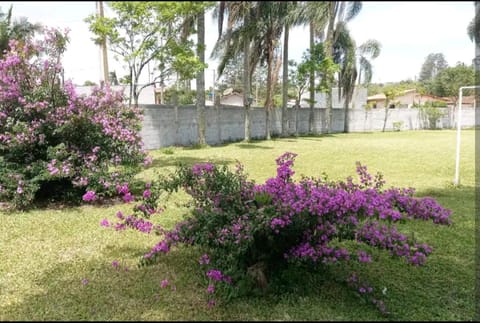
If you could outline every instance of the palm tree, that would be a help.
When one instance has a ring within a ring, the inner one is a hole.
[[[362,84],[361,81],[361,76],[362,70],[365,74],[363,84],[367,84],[370,83],[372,76],[372,65],[370,60],[376,58],[380,55],[381,49],[381,44],[377,40],[371,39],[365,42],[357,47],[357,53],[359,70],[358,79],[358,84]]]
[[[358,83],[360,84],[361,71],[363,70],[365,74],[365,78],[364,83],[370,83],[372,75],[372,66],[368,58],[374,59],[379,56],[381,46],[379,42],[375,40],[368,40],[360,46],[356,47],[355,42],[350,33],[345,22],[339,22],[335,31],[334,36],[335,41],[334,46],[334,62],[340,65],[340,70],[338,74],[338,86],[339,90],[338,95],[344,98],[344,109],[345,113],[344,122],[344,132],[349,132],[349,105],[352,99],[355,87],[355,82],[358,74]]]
[[[315,45],[315,38],[323,35],[323,32],[328,21],[328,2],[323,2],[313,1],[311,2],[307,1],[302,3],[301,12],[299,19],[299,23],[308,24],[309,28],[309,43],[310,53],[312,53]],[[309,123],[309,132],[314,133],[314,125],[315,81],[315,71],[311,68],[309,79],[309,91],[310,95],[309,102],[310,106]]]
[[[255,35],[252,40],[253,50],[252,54],[260,57],[261,63],[266,63],[267,67],[267,89],[265,105],[266,121],[266,129],[265,136],[267,140],[271,140],[271,122],[270,117],[273,107],[273,100],[274,82],[273,75],[274,55],[275,49],[278,45],[283,29],[285,11],[281,1],[264,1],[258,3],[256,7],[256,19],[255,23],[256,31]]]
[[[284,31],[283,54],[283,59],[282,94],[282,114],[281,133],[283,137],[287,136],[287,112],[288,90],[288,68],[289,64],[288,59],[289,37],[289,29],[293,26],[300,24],[302,22],[300,6],[299,7],[298,2],[292,1],[284,1],[282,5],[284,12]]]
[[[356,50],[355,40],[351,36],[345,23],[341,22],[337,26],[334,33],[335,42],[333,46],[334,57],[333,55],[334,62],[340,65],[340,69],[338,73],[338,86],[339,90],[338,92],[339,100],[342,96],[344,100],[344,132],[349,132],[349,104],[352,98],[355,86],[355,82],[357,77]]]
[[[197,73],[196,84],[196,102],[198,122],[198,133],[199,145],[203,146],[206,145],[206,139],[205,134],[206,130],[205,111],[205,71],[203,68]],[[201,63],[204,64],[205,62],[205,10],[203,7],[197,15],[197,54]]]
[[[267,139],[271,139],[270,126],[270,114],[273,107],[273,88],[274,84],[273,71],[275,49],[278,45],[283,29],[283,23],[284,19],[281,1],[249,2],[243,1],[241,2],[228,2],[224,5],[220,5],[217,11],[217,16],[220,17],[222,12],[229,10],[228,20],[228,24],[226,32],[222,34],[216,44],[213,52],[221,58],[218,68],[218,75],[221,76],[226,63],[242,50],[244,50],[244,68],[248,64],[248,77],[244,78],[245,85],[244,94],[244,105],[247,112],[246,117],[247,119],[249,106],[248,97],[250,92],[251,78],[258,62],[266,63],[267,67],[267,94],[265,103],[266,121],[266,130],[265,134]],[[223,23],[223,19],[219,19],[219,25]],[[250,137],[245,136],[248,141]]]
[[[214,15],[218,20],[218,38],[212,53],[212,58],[221,58],[217,68],[218,69],[217,78],[222,77],[226,64],[241,53],[243,54],[243,102],[245,113],[244,125],[245,129],[245,133],[244,140],[248,142],[251,138],[250,115],[251,78],[260,57],[250,55],[251,40],[255,31],[254,23],[255,21],[255,3],[248,1],[238,1],[234,2],[224,1],[220,1],[214,11]],[[223,24],[225,16],[227,19],[227,30],[223,33]]]
[[[0,8],[0,59],[4,54],[4,53],[9,47],[9,41],[13,39],[20,40],[24,40],[33,37],[36,32],[42,32],[42,25],[37,23],[35,24],[28,22],[27,18],[23,17],[19,18],[18,20],[12,21],[12,7],[11,5],[7,13],[3,13]]]
[[[335,37],[337,37],[341,34],[340,30],[342,30],[348,22],[358,15],[362,7],[362,3],[359,1],[335,1],[333,2],[328,2],[328,26],[326,32],[325,46],[327,58],[334,56],[334,44],[336,41]],[[326,116],[325,120],[326,122],[326,132],[330,133],[333,119],[332,100],[332,90],[327,91]],[[339,29],[339,32],[335,33],[335,29]]]

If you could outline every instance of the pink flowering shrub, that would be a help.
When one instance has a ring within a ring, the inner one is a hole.
[[[372,177],[364,166],[357,162],[358,184],[348,177],[346,181],[330,181],[326,178],[303,178],[297,182],[293,180],[293,165],[296,154],[286,152],[277,159],[277,175],[260,185],[248,180],[240,164],[233,173],[226,166],[218,167],[212,164],[198,164],[191,167],[181,166],[168,178],[151,184],[150,193],[142,195],[149,198],[149,208],[155,209],[151,194],[160,190],[170,192],[183,188],[192,198],[192,212],[170,231],[157,227],[155,231],[164,237],[140,259],[143,265],[153,264],[180,243],[199,247],[205,253],[198,259],[208,278],[207,294],[210,303],[215,303],[214,296],[233,296],[255,287],[266,289],[272,281],[271,277],[292,266],[300,265],[319,269],[344,261],[352,261],[365,264],[375,261],[374,248],[387,251],[392,257],[402,258],[407,264],[422,266],[433,249],[426,244],[414,241],[396,227],[397,223],[415,220],[431,221],[438,225],[449,225],[451,211],[444,208],[431,198],[415,198],[413,189],[384,188],[385,181],[380,173]],[[125,222],[117,224],[148,232],[154,227],[150,221],[147,226],[140,216],[150,214],[137,212],[140,208],[135,206],[136,214],[129,218],[119,217]],[[349,283],[363,296],[373,295],[373,288],[356,280]],[[385,312],[385,304],[372,296],[372,301],[381,311]]]
[[[144,161],[145,156],[140,139],[141,113],[137,108],[130,108],[124,104],[123,93],[113,91],[108,87],[94,89],[90,96],[78,96],[73,85],[69,80],[62,86],[60,79],[62,68],[60,60],[68,42],[67,35],[55,30],[46,30],[44,39],[40,41],[21,43],[14,40],[10,41],[10,49],[0,61],[0,201],[10,202],[13,207],[24,208],[39,198],[51,198],[56,194],[77,201],[91,201],[97,198],[116,194],[116,185],[128,179]]]

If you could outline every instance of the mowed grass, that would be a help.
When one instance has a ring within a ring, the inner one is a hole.
[[[73,208],[35,210],[23,213],[0,213],[0,320],[306,320],[386,320],[373,306],[365,304],[341,283],[316,275],[305,275],[302,285],[292,280],[292,287],[289,293],[236,299],[227,305],[220,304],[210,309],[206,306],[206,281],[197,263],[200,252],[194,248],[182,247],[171,252],[158,265],[141,268],[136,267],[139,258],[157,241],[157,237],[130,231],[115,232],[98,225],[104,217],[114,222],[117,210],[128,211],[131,205],[101,206],[87,205]],[[373,174],[378,171],[383,173],[388,186],[416,187],[418,196],[433,196],[444,206],[453,210],[453,226],[435,226],[430,222],[416,221],[399,227],[404,232],[415,231],[415,238],[432,246],[434,250],[424,267],[410,266],[381,252],[375,254],[376,262],[364,266],[344,265],[338,267],[339,272],[354,269],[377,289],[387,289],[384,298],[392,315],[386,319],[407,321],[420,320],[471,320],[474,314],[475,248],[474,225],[474,189],[475,183],[474,130],[462,130],[460,176],[462,185],[458,188],[451,186],[455,169],[456,131],[423,131],[327,135],[230,144],[200,149],[186,148],[172,148],[153,151],[154,166],[138,175],[139,179],[147,180],[153,177],[155,172],[165,173],[173,170],[176,163],[212,162],[232,166],[239,160],[251,178],[260,183],[276,174],[275,158],[287,151],[298,153],[294,168],[298,179],[300,175],[319,176],[324,171],[331,179],[342,179],[355,174],[355,162],[360,161]],[[166,202],[167,210],[156,219],[168,228],[181,219],[186,210],[176,204],[187,199],[185,194],[179,193]],[[168,279],[177,289],[159,287],[162,279]],[[119,269],[112,266],[114,259],[120,262]]]

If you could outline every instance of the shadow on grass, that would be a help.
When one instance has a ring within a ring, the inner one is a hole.
[[[31,294],[15,295],[15,302],[1,307],[0,320],[91,320],[96,321],[115,320],[323,320],[361,320],[382,319],[371,305],[364,304],[340,283],[334,281],[330,275],[298,271],[286,273],[283,280],[286,291],[277,295],[235,299],[225,306],[207,309],[206,279],[199,269],[197,261],[201,253],[193,248],[180,248],[163,257],[157,265],[139,268],[133,267],[126,271],[122,259],[135,262],[148,250],[126,246],[106,245],[99,257],[52,263],[48,270],[38,274],[32,282]],[[386,304],[394,314],[393,320],[471,320],[474,308],[473,286],[474,266],[468,256],[474,249],[474,245],[463,245],[454,235],[468,235],[465,230],[459,226],[450,228],[439,228],[439,236],[432,241],[437,245],[441,242],[449,246],[451,251],[436,248],[424,267],[407,266],[401,259],[390,259],[387,254],[378,261],[358,268],[377,290],[387,286]],[[417,192],[416,196],[430,196],[438,200],[443,206],[453,209],[455,214],[460,214],[454,221],[463,222],[473,215],[474,186],[462,186],[458,188],[451,187],[426,189]],[[176,291],[160,287],[160,281],[167,279],[176,286]],[[114,260],[120,260],[120,266],[117,270],[110,264]],[[82,279],[88,279],[88,284],[82,285]],[[342,267],[345,271],[351,268]]]
[[[233,159],[207,158],[203,158],[184,156],[180,157],[176,156],[166,158],[162,157],[154,159],[150,167],[162,168],[165,167],[178,166],[179,164],[183,164],[188,166],[192,166],[197,163],[213,163],[217,165],[228,165],[236,162]]]
[[[291,140],[306,140],[319,141],[324,138],[332,138],[339,137],[335,134],[320,134],[316,135],[301,135],[297,137],[289,138],[278,138],[274,139],[277,140],[281,141],[290,139]]]
[[[437,200],[442,204],[446,204],[446,207],[454,209],[456,212],[465,211],[468,209],[473,213],[474,212],[475,192],[475,187],[471,186],[460,186],[458,187],[448,186],[443,188],[429,188],[416,191],[415,196],[418,197],[431,197]]]
[[[31,295],[26,295],[14,304],[2,308],[1,320],[65,321],[76,320],[110,321],[135,320],[186,320],[193,319],[206,320],[210,318],[202,291],[196,288],[197,281],[202,281],[197,276],[198,272],[197,255],[190,250],[179,250],[163,257],[162,261],[159,265],[144,267],[136,267],[125,270],[125,266],[118,257],[119,253],[124,253],[129,257],[145,253],[148,250],[120,249],[111,248],[99,259],[83,262],[57,263],[52,269],[41,274],[35,282],[37,286]],[[166,278],[171,285],[163,289],[160,284]],[[119,260],[120,265],[116,268],[111,265],[114,259]],[[177,289],[172,291],[172,285]],[[84,285],[83,280],[88,281]]]
[[[205,290],[207,283],[197,261],[201,253],[193,248],[182,248],[174,250],[169,254],[163,256],[159,263],[153,266],[126,268],[121,258],[134,259],[147,251],[125,247],[121,248],[109,247],[104,249],[103,255],[93,260],[56,263],[51,269],[38,275],[35,280],[35,286],[29,295],[19,295],[18,301],[11,305],[4,306],[0,318],[7,320],[57,321],[70,320],[114,321],[133,320],[139,321],[150,320],[159,321],[221,320],[252,319],[257,318],[268,320],[272,318],[281,319],[277,313],[273,313],[270,308],[283,299],[285,310],[294,308],[299,296],[310,296],[315,298],[325,286],[329,286],[328,290],[341,294],[336,296],[343,299],[353,307],[357,301],[354,297],[350,297],[334,282],[325,282],[325,276],[300,275],[294,279],[288,292],[275,295],[245,297],[237,298],[224,305],[218,305],[212,309],[207,308],[208,295]],[[299,319],[314,319],[308,311],[297,315]],[[310,287],[306,288],[295,285],[300,281],[304,283],[308,281]],[[168,279],[170,285],[165,288],[160,287],[163,279]],[[328,300],[328,296],[326,301],[328,306],[335,307],[335,299]],[[120,265],[116,268],[112,266],[112,260],[118,260]],[[372,312],[367,307],[366,311],[371,318]]]
[[[27,320],[40,321],[75,320],[112,321],[134,320],[138,321],[153,320],[159,321],[168,320],[290,320],[338,320],[361,320],[382,319],[381,314],[371,305],[364,303],[342,283],[334,278],[340,268],[332,268],[331,272],[319,273],[299,270],[286,273],[282,290],[262,296],[252,296],[233,299],[227,304],[219,305],[209,310],[206,305],[208,295],[205,290],[207,284],[197,262],[201,253],[193,248],[181,248],[163,256],[157,265],[145,267],[130,267],[126,270],[121,257],[134,259],[146,251],[127,247],[119,248],[105,248],[102,256],[93,260],[57,263],[49,270],[38,275],[35,280],[35,287],[29,295],[17,295],[18,302],[2,307],[2,320]],[[364,272],[371,277],[382,277],[383,284],[375,287],[388,286],[389,304],[395,315],[392,319],[411,320],[414,312],[420,312],[423,319],[433,318],[443,320],[452,307],[466,306],[466,313],[473,302],[466,299],[464,285],[467,278],[455,275],[447,282],[442,275],[458,272],[458,265],[446,259],[436,262],[441,268],[426,269],[409,267],[400,261],[388,260],[387,267],[380,268],[381,264],[357,271],[362,277]],[[159,285],[165,278],[171,285],[164,289]],[[120,265],[116,268],[111,265],[113,260],[119,260]],[[457,320],[463,318],[455,307]],[[452,289],[450,283],[463,283]],[[390,273],[395,274],[395,279],[385,277]],[[437,296],[443,293],[441,306]],[[408,308],[404,309],[406,295]],[[350,267],[346,266],[341,271],[348,271]],[[400,290],[395,290],[395,286],[401,286]],[[89,283],[83,284],[84,278]],[[438,313],[439,308],[446,308]]]
[[[269,149],[273,149],[273,147],[268,147],[255,144],[251,143],[242,143],[234,145],[242,149],[264,149],[268,150]]]

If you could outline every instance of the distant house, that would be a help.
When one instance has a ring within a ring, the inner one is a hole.
[[[472,96],[463,96],[462,99],[462,107],[465,108],[476,108],[476,100],[474,95],[470,95]],[[453,107],[453,106],[455,103],[454,98],[448,97],[446,97],[442,98],[446,100],[449,107]],[[456,99],[459,100],[459,98]]]
[[[359,108],[364,106],[367,102],[367,89],[363,87],[355,87],[352,97],[351,101],[349,103],[349,108]],[[332,109],[344,109],[344,98],[341,94],[339,98],[339,88],[334,87],[332,90]],[[326,93],[320,92],[315,92],[314,97],[314,108],[326,108],[327,104],[327,97]],[[300,108],[309,108],[310,106],[309,102],[310,94],[307,90],[302,96],[300,104]]]
[[[216,96],[220,94],[220,104],[223,105],[238,106],[242,106],[243,108],[243,94],[234,90],[230,88],[220,93],[216,93]],[[213,100],[209,97],[204,103],[208,106],[214,105],[214,104]]]
[[[226,95],[222,95],[222,96],[220,99],[220,104],[225,105],[239,106],[243,106],[243,94],[234,91]]]
[[[367,97],[367,105],[371,105],[373,109],[381,108],[385,108],[386,98],[385,94],[381,93],[382,94],[377,94],[370,96]]]
[[[423,94],[417,93],[416,89],[410,89],[408,90],[404,90],[402,94],[394,98],[393,102],[391,102],[391,107],[395,108],[411,108],[415,104],[423,104],[427,102],[443,102],[447,105],[452,102],[450,98],[446,98]],[[369,104],[374,108],[385,108],[386,100],[385,94],[381,93],[367,97],[367,104]]]

